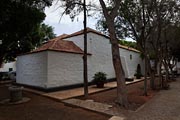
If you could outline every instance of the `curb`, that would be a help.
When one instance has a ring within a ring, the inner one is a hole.
[[[83,107],[75,105],[61,101],[63,104],[70,107],[79,108],[89,111],[96,113],[98,113],[102,115],[106,115],[107,116],[112,117],[113,115],[103,112],[93,110]]]
[[[57,100],[60,101],[73,98],[82,97],[83,95],[72,96],[72,97],[61,99],[49,96],[42,93],[39,93],[35,91],[27,90],[29,89],[24,89],[25,91],[36,94],[36,95],[40,95],[45,97],[53,99],[57,101]],[[89,95],[90,95],[94,94],[99,93],[110,90],[117,88],[117,85],[116,87],[112,87],[104,89],[100,91],[92,92],[94,93],[89,93]],[[141,79],[141,80],[128,83],[126,83],[127,86],[133,84],[144,81],[144,79]]]

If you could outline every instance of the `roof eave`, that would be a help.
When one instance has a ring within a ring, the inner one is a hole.
[[[83,52],[79,52],[69,51],[58,50],[52,49],[46,49],[44,50],[34,51],[26,53],[24,53],[17,56],[21,56],[26,55],[37,53],[46,51],[50,51],[61,52],[66,53],[79,54],[85,54]],[[91,53],[87,53],[87,55],[93,55]]]

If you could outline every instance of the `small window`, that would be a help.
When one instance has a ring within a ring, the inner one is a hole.
[[[132,55],[130,53],[130,60],[132,60]]]
[[[13,68],[9,68],[9,72],[13,71]]]

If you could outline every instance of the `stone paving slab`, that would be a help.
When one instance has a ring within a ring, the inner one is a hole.
[[[126,120],[122,117],[116,116],[114,116],[109,119],[110,120]]]
[[[40,91],[33,89],[28,88],[24,88],[24,90],[30,92],[44,96],[55,99],[60,100],[68,99],[71,98],[84,95],[84,88],[82,87],[78,88],[75,88],[66,90],[62,90],[54,92],[50,92],[46,93],[47,92]],[[110,89],[115,88],[117,87],[117,83],[115,80],[114,82],[110,82],[106,83],[104,88],[98,88],[94,85],[88,86],[88,91],[90,94],[93,93],[104,91]],[[134,79],[134,81],[126,82],[126,85],[128,85],[138,82],[145,80],[143,78],[141,79]]]
[[[60,100],[67,99],[75,97],[84,95],[84,88],[82,87],[80,88],[71,89],[67,90],[63,90],[55,92],[45,93],[42,95],[58,99]],[[98,88],[94,85],[89,86],[88,88],[88,92],[90,93],[94,93],[110,89],[115,88],[117,87],[117,83],[115,80],[114,82],[110,82],[106,83],[104,88]],[[126,85],[132,84],[138,82],[142,81],[144,79],[135,79],[134,81],[126,82]]]
[[[64,99],[72,98],[73,97],[80,96],[84,94],[84,89],[82,86],[81,88],[77,88],[73,89],[65,90],[55,92],[45,93],[44,95],[55,98],[63,100]],[[88,92],[91,93],[99,92],[105,90],[107,90],[113,88],[117,86],[116,82],[111,82],[107,84],[106,84],[104,88],[98,88],[94,85],[88,87]]]
[[[168,90],[161,90],[158,94],[145,104],[143,105],[145,106],[136,112],[127,117],[127,120],[180,120],[180,78],[178,78],[175,82],[171,82],[170,85],[170,89]]]
[[[112,115],[113,117],[109,120],[124,120],[125,116],[119,111],[120,112],[116,113],[117,111],[118,110],[114,111],[110,109],[114,106],[103,103],[95,102],[92,100],[83,100],[77,99],[71,98],[73,99],[68,99],[61,101],[67,104],[72,105],[78,107],[85,108],[85,109],[101,113],[109,115]],[[114,116],[116,115],[117,115],[119,116]]]
[[[75,98],[71,99],[63,100],[64,103],[66,103],[76,106],[84,108],[98,112],[105,113],[105,111],[109,110],[112,106],[112,105],[105,104],[97,102],[95,102],[92,100],[86,100],[74,99]]]

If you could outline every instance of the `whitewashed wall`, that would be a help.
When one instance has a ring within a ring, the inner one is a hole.
[[[50,88],[63,86],[72,85],[76,84],[83,83],[83,63],[82,54],[77,54],[60,52],[50,51],[44,51],[46,52],[42,52],[24,55],[23,56],[19,56],[17,60],[17,83],[18,83],[46,88]],[[101,71],[106,73],[108,78],[115,78],[115,74],[112,62],[111,44],[108,38],[92,33],[88,33],[88,53],[89,53],[93,54],[88,56],[88,80],[90,81],[92,80],[95,73]],[[143,67],[143,62],[140,57],[139,53],[120,48],[121,58],[126,77],[133,77],[136,70],[137,64],[141,64],[142,69]],[[80,36],[76,36],[66,39],[72,41],[83,50],[83,35],[78,35]],[[130,55],[132,55],[132,59],[130,59]]]
[[[101,71],[101,72],[105,72],[107,74],[107,78],[114,78],[115,76],[115,75],[112,62],[111,51],[111,46],[109,40],[106,38],[93,33],[88,33],[87,38],[87,49],[88,53],[89,53],[93,54],[88,58],[89,62],[88,69],[88,80],[90,81],[92,80],[95,73]],[[79,35],[69,38],[65,39],[68,40],[72,41],[83,50],[84,48],[82,42],[83,44],[83,35]]]
[[[177,71],[179,75],[180,73],[180,62],[177,62]]]
[[[126,68],[127,72],[127,76],[131,78],[134,77],[134,73],[135,74],[137,69],[137,65],[140,64],[142,72],[143,75],[144,71],[144,63],[140,56],[140,53],[139,53],[132,51],[126,49],[120,48],[120,52],[121,56],[125,57],[125,59],[126,63],[121,64],[124,65],[126,65],[127,69]],[[129,57],[132,56],[131,58]]]
[[[3,63],[2,68],[0,68],[0,72],[9,72],[9,68],[12,68],[14,72],[15,70],[16,72],[16,62],[11,62],[7,63]]]
[[[43,52],[35,53],[19,56],[17,58],[17,75],[16,82],[22,84],[33,86],[47,88],[47,52],[45,51]]]
[[[107,74],[107,78],[115,78],[115,73],[113,68],[112,57],[111,49],[111,45],[108,39],[106,38],[93,33],[88,33],[89,39],[90,42],[91,40],[91,44],[88,46],[92,49],[90,49],[92,53],[91,60],[90,58],[92,67],[91,77],[89,79],[91,80],[95,73],[101,71],[106,73]]]
[[[48,51],[48,86],[49,88],[54,87],[64,86],[77,84],[82,83],[83,83],[83,63],[82,54],[64,53],[62,52]]]
[[[96,72],[102,71],[106,73],[108,78],[115,78],[114,67],[113,69],[112,58],[111,45],[109,39],[103,36],[98,35],[90,32],[87,36],[88,40],[87,39],[88,47],[88,52],[92,54],[92,55],[89,59],[90,63],[89,70],[88,75],[89,73],[89,80],[91,80],[93,76]],[[125,77],[134,77],[137,67],[137,64],[140,64],[142,69],[142,73],[144,73],[144,63],[142,59],[140,58],[140,54],[136,52],[120,48],[120,54],[123,67],[125,73]],[[80,36],[76,36],[69,38],[65,39],[68,40],[73,41],[74,43],[82,49],[84,49],[83,44],[83,35],[78,35]],[[132,60],[130,59],[130,55],[132,55]]]

